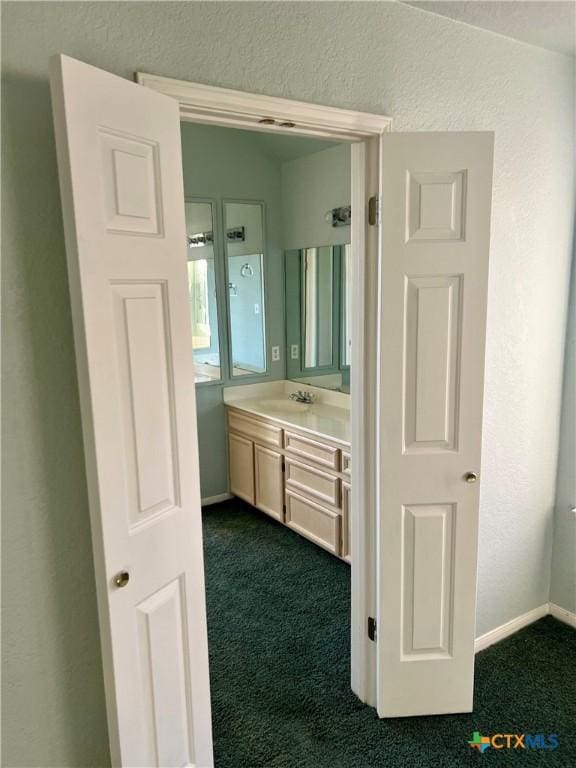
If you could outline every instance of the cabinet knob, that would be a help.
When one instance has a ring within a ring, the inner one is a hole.
[[[117,587],[121,588],[125,587],[128,583],[130,578],[130,574],[126,571],[120,571],[114,578],[114,582]]]
[[[471,471],[464,474],[464,478],[465,482],[470,483],[474,483],[478,480],[478,475],[474,472]]]

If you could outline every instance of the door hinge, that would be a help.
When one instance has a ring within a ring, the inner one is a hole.
[[[371,641],[376,641],[377,631],[377,626],[376,619],[372,617],[368,617],[368,636]]]
[[[379,225],[380,221],[380,201],[378,196],[373,196],[369,198],[368,207],[368,221],[371,226]]]

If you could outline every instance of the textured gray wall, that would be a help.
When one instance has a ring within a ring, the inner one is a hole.
[[[398,130],[496,130],[496,140],[480,538],[478,632],[484,632],[548,600],[552,527],[573,203],[573,64],[564,57],[395,3],[183,3],[16,3],[3,3],[3,196],[4,302],[5,434],[3,542],[4,585],[3,760],[9,766],[101,766],[107,763],[107,741],[73,347],[47,72],[48,55],[61,51],[128,78],[138,70],[268,94],[392,115]]]
[[[552,575],[550,601],[576,614],[576,511],[572,511],[576,504],[576,257],[572,266],[571,293],[566,342],[562,414],[560,437],[553,552],[552,551]]]

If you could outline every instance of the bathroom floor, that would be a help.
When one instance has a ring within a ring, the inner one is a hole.
[[[506,733],[557,733],[560,746],[554,751],[500,750],[495,758],[506,763],[529,759],[529,763],[573,767],[576,751],[576,686],[574,669],[576,631],[548,617],[477,655],[475,713],[463,715],[379,721],[373,709],[360,703],[350,690],[350,568],[346,564],[237,499],[204,509],[205,558],[212,702],[216,768],[396,768],[452,768],[470,765],[471,760],[491,758],[471,750],[467,743],[475,730],[483,734]]]

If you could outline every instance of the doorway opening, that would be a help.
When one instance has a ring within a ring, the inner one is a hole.
[[[136,72],[136,81],[148,88],[171,97],[179,103],[181,125],[191,123],[201,127],[233,127],[287,140],[298,136],[311,141],[315,139],[350,149],[351,204],[350,213],[350,246],[344,257],[351,266],[351,278],[346,288],[349,301],[345,323],[354,343],[349,355],[349,388],[350,426],[349,441],[356,460],[347,470],[351,487],[348,500],[351,510],[358,509],[364,513],[350,516],[351,590],[351,686],[354,693],[364,702],[376,707],[376,660],[375,645],[367,630],[370,617],[376,615],[376,564],[377,428],[375,416],[377,378],[378,257],[380,246],[376,216],[380,183],[381,137],[392,129],[392,118],[237,91]],[[196,368],[194,377],[222,377],[225,370],[212,359],[210,370]],[[241,389],[238,385],[259,378],[237,371],[238,381],[233,383],[237,392]],[[213,490],[203,489],[203,502],[217,501],[221,495]],[[224,227],[224,214],[213,210],[217,227]],[[234,372],[229,349],[226,359],[217,362]],[[229,318],[218,314],[219,327],[229,329]],[[206,386],[214,396],[217,387]],[[337,211],[333,215],[346,216],[346,211]],[[207,390],[202,396],[209,399]]]
[[[187,267],[197,406],[212,697],[222,705],[213,707],[216,750],[226,741],[226,724],[243,721],[237,708],[262,707],[273,714],[275,701],[288,695],[292,673],[301,684],[294,689],[293,718],[305,722],[311,711],[295,702],[306,700],[304,685],[316,679],[330,689],[349,690],[350,572],[352,530],[350,381],[352,348],[351,144],[323,139],[266,133],[226,127],[181,123],[187,241]],[[331,636],[331,652],[307,655],[305,649]],[[305,666],[298,672],[298,658]]]

